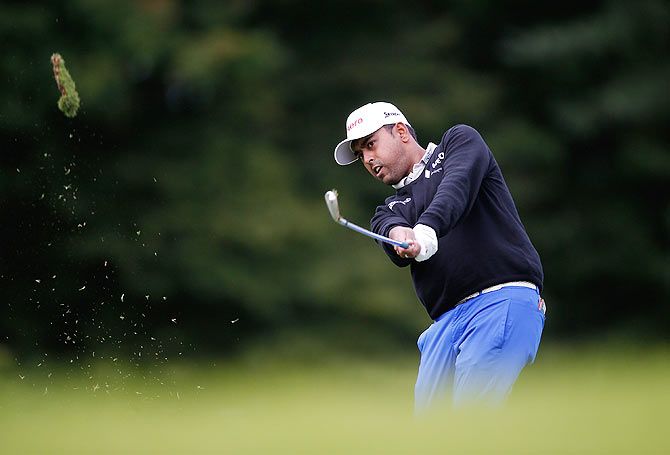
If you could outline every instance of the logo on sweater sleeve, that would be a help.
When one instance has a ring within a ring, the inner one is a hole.
[[[444,152],[440,152],[437,156],[436,160],[431,164],[431,167],[426,169],[424,173],[425,174],[425,178],[430,178],[433,174],[441,172],[444,169],[441,167],[437,168],[442,162],[444,160],[445,156]]]
[[[404,200],[400,201],[401,200],[395,201],[393,201],[388,204],[388,208],[392,211],[393,210],[393,206],[397,204],[401,204],[405,205],[411,201],[411,197],[409,197]]]
[[[444,152],[440,152],[437,156],[437,158],[432,164],[432,168],[434,169],[441,164],[445,157],[445,156]]]

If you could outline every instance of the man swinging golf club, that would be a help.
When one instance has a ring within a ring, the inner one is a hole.
[[[487,145],[476,130],[466,125],[456,125],[446,131],[438,145],[431,143],[424,149],[418,144],[414,130],[401,111],[389,102],[368,103],[353,111],[346,121],[347,138],[337,145],[334,154],[337,164],[346,165],[359,161],[372,176],[395,189],[396,193],[377,208],[371,222],[371,230],[376,234],[406,244],[408,248],[378,241],[393,263],[400,267],[410,266],[413,283],[419,299],[434,322],[419,337],[420,364],[415,389],[415,404],[418,411],[447,398],[457,405],[474,402],[499,403],[505,399],[522,369],[535,359],[544,325],[545,307],[540,295],[543,282],[543,273],[540,259],[525,230],[500,169]]]

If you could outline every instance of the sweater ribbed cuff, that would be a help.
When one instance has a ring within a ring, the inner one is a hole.
[[[420,254],[415,257],[415,261],[421,262],[426,260],[433,256],[437,252],[438,246],[437,237],[434,229],[429,226],[422,224],[417,224],[413,229],[417,241],[421,248]]]

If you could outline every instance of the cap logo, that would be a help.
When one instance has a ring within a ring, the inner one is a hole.
[[[363,124],[363,118],[359,118],[356,120],[347,125],[347,131],[349,131],[356,126],[361,124],[362,122]]]
[[[400,115],[399,113],[395,112],[384,112],[385,118],[387,118],[391,116],[396,116]]]

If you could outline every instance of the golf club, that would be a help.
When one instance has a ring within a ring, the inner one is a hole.
[[[410,244],[403,242],[397,241],[381,235],[372,232],[348,221],[340,215],[338,200],[338,195],[336,190],[330,190],[325,193],[325,201],[331,216],[336,223],[372,238],[392,245],[404,248],[408,248]]]

